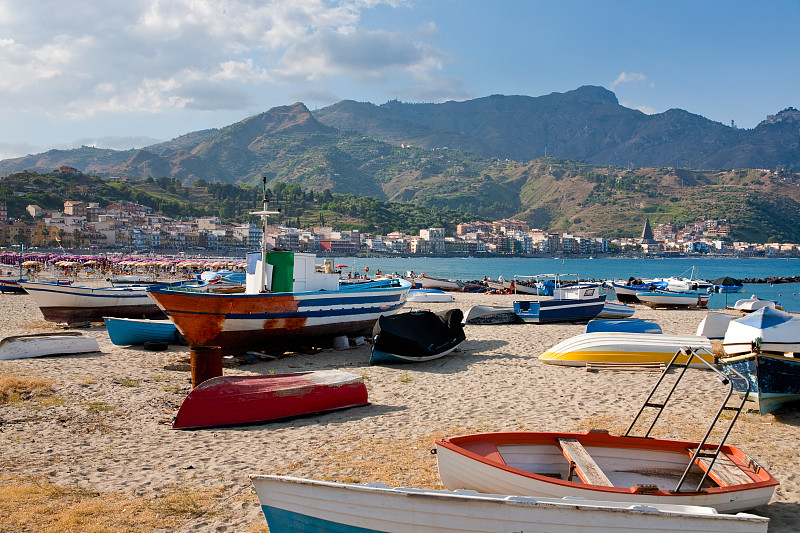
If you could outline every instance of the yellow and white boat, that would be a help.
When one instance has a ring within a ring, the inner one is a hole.
[[[711,343],[707,337],[692,335],[673,335],[615,332],[595,332],[581,334],[562,341],[538,357],[543,363],[576,366],[584,366],[588,363],[633,363],[637,364],[656,363],[668,364],[681,348],[690,347],[697,351],[697,355],[710,363],[715,363]],[[676,363],[685,364],[688,358],[685,354],[677,358]],[[704,364],[697,362],[689,366],[705,368]]]

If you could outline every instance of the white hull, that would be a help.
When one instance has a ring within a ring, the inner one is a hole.
[[[633,504],[652,504],[654,496],[650,494],[627,492],[604,492],[601,487],[587,484],[585,489],[548,482],[502,470],[437,445],[436,454],[440,477],[444,485],[451,489],[467,487],[481,492],[511,494],[534,497],[561,498],[570,497],[592,499],[602,499],[606,498],[627,501]],[[668,497],[670,503],[682,505],[696,505],[712,507],[721,512],[733,512],[758,506],[767,503],[774,492],[774,486],[750,490],[734,498],[728,493],[691,492],[685,494],[673,494]],[[600,449],[591,448],[592,457],[603,464],[603,471],[610,473],[615,469],[624,474],[634,469],[632,463],[639,458],[635,456],[636,450],[623,450],[624,454],[603,458]],[[517,446],[512,458],[508,452],[504,452],[505,463],[512,468],[528,471],[536,467],[535,461],[542,461],[533,450],[527,452],[524,446]],[[659,470],[681,472],[685,469],[687,455],[673,454],[674,458],[666,454],[656,463],[652,463],[651,468],[655,471]],[[554,449],[552,454],[557,454],[563,462],[563,457],[558,449]],[[646,482],[656,484],[656,476]],[[626,482],[619,482],[622,487]]]
[[[423,289],[434,289],[454,291],[463,291],[463,285],[457,281],[434,278],[426,276],[422,276],[418,279]]]
[[[84,336],[79,333],[67,332],[65,333],[11,336],[0,340],[0,360],[7,360],[38,357],[57,355],[67,355],[85,353],[100,352],[99,343],[95,338]]]
[[[606,300],[602,311],[598,314],[596,318],[627,318],[633,315],[636,310],[632,307],[620,302],[611,302]]]
[[[500,324],[513,323],[517,321],[517,317],[512,307],[478,306],[473,306],[468,311],[464,323],[481,325],[492,324]]]
[[[707,305],[710,295],[699,293],[668,293],[664,291],[656,291],[654,292],[637,292],[636,297],[642,303],[650,307],[679,307],[683,308],[704,307]]]
[[[730,323],[733,317],[722,313],[709,312],[700,323],[696,332],[696,335],[706,337],[710,339],[723,339]]]
[[[424,290],[410,289],[407,300],[409,302],[450,302],[454,300],[453,296],[442,291],[436,290],[436,292],[428,292],[432,289]]]
[[[723,515],[704,507],[672,505],[632,505],[625,503],[528,498],[476,493],[472,491],[447,491],[393,488],[378,484],[359,485],[308,480],[281,476],[250,475],[271,532],[349,532],[424,533],[465,532],[486,533],[537,532],[542,533],[570,531],[615,533],[627,531],[689,532],[767,532],[768,519],[745,514]]]
[[[713,363],[712,346],[708,338],[692,335],[676,335],[610,332],[594,332],[581,334],[562,341],[538,357],[543,363],[573,366],[585,366],[587,362],[642,363],[668,363],[682,347],[691,347],[698,351],[698,355]],[[708,368],[703,363],[699,362],[691,365],[700,368]],[[676,362],[685,363],[687,358],[681,355]]]

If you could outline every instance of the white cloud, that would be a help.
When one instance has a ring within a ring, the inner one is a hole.
[[[624,83],[632,83],[639,82],[647,80],[647,75],[640,73],[630,73],[623,71],[611,85],[612,90],[618,85]]]
[[[395,73],[422,77],[440,69],[447,58],[443,53],[425,42],[437,34],[433,25],[422,26],[414,38],[397,33],[359,29],[361,11],[381,4],[402,5],[400,0],[292,0],[109,0],[97,3],[4,1],[0,5],[0,113],[30,112],[84,119],[100,113],[160,112],[179,109],[222,110],[245,109],[254,104],[254,93],[275,80],[312,82],[341,75],[364,82],[386,80]]]

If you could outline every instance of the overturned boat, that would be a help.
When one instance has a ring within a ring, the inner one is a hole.
[[[465,338],[462,324],[463,314],[460,309],[455,308],[444,312],[418,311],[380,317],[373,329],[373,345],[369,364],[421,362],[439,358],[452,352]]]
[[[567,339],[555,345],[538,357],[543,363],[573,366],[584,366],[588,363],[668,363],[682,348],[687,347],[697,350],[700,358],[710,363],[715,362],[711,343],[708,338],[694,335],[677,335],[617,332],[594,332],[581,334]],[[679,355],[677,362],[683,364],[688,360],[686,355]],[[693,362],[693,366],[705,367],[705,365]]]
[[[97,340],[93,337],[86,336],[79,332],[59,332],[11,336],[0,339],[0,360],[7,360],[38,357],[60,355],[69,355],[99,352],[100,348]]]
[[[192,390],[183,402],[173,422],[173,428],[180,429],[236,425],[263,422],[364,405],[368,404],[367,390],[360,375],[336,370],[319,371],[253,376],[220,376],[204,381]]]

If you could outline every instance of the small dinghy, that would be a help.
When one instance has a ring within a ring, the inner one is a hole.
[[[622,319],[595,319],[588,322],[584,333],[606,332],[643,333],[650,334],[662,334],[662,329],[657,323],[641,319],[630,319],[624,318]]]
[[[0,340],[0,360],[7,360],[38,357],[60,355],[68,355],[97,352],[101,351],[98,342],[94,337],[85,336],[79,332],[60,332],[13,336],[7,337]]]
[[[474,325],[490,325],[514,323],[519,321],[513,307],[507,307],[485,306],[479,305],[471,307],[468,311],[464,321],[465,324]]]
[[[757,296],[753,295],[750,298],[737,300],[734,305],[726,308],[739,311],[743,313],[752,313],[762,308],[767,307],[780,310],[782,307],[780,302],[758,298]]]
[[[113,317],[103,317],[110,340],[114,344],[120,346],[143,344],[147,342],[163,342],[169,344],[180,344],[184,343],[183,339],[174,323],[168,319],[140,319]]]
[[[465,338],[462,324],[463,314],[458,308],[438,313],[427,311],[417,311],[389,316],[381,316],[373,329],[373,345],[369,364],[392,363],[404,363],[426,361],[439,358],[453,351]]]
[[[667,364],[682,347],[689,347],[700,351],[699,357],[710,363],[714,362],[711,343],[708,338],[692,335],[677,335],[613,332],[594,332],[581,334],[562,341],[539,356],[542,363],[575,366],[584,366],[588,363],[634,363],[639,364],[660,363]],[[687,359],[685,355],[679,357],[677,363],[685,363]],[[700,363],[692,366],[706,367]]]
[[[720,514],[708,507],[685,505],[637,504],[569,498],[541,498],[517,497],[462,490],[451,491],[392,487],[378,483],[356,484],[267,475],[249,475],[270,531],[276,533],[290,532],[415,533],[477,533],[528,532],[551,533],[570,531],[613,533],[656,531],[663,533],[707,532],[744,533],[766,533],[770,519],[750,514]]]
[[[364,405],[368,405],[368,396],[366,387],[361,376],[337,370],[324,370],[284,374],[249,376],[220,376],[204,381],[192,390],[183,402],[173,422],[173,428],[178,429],[224,426],[263,422]]]

